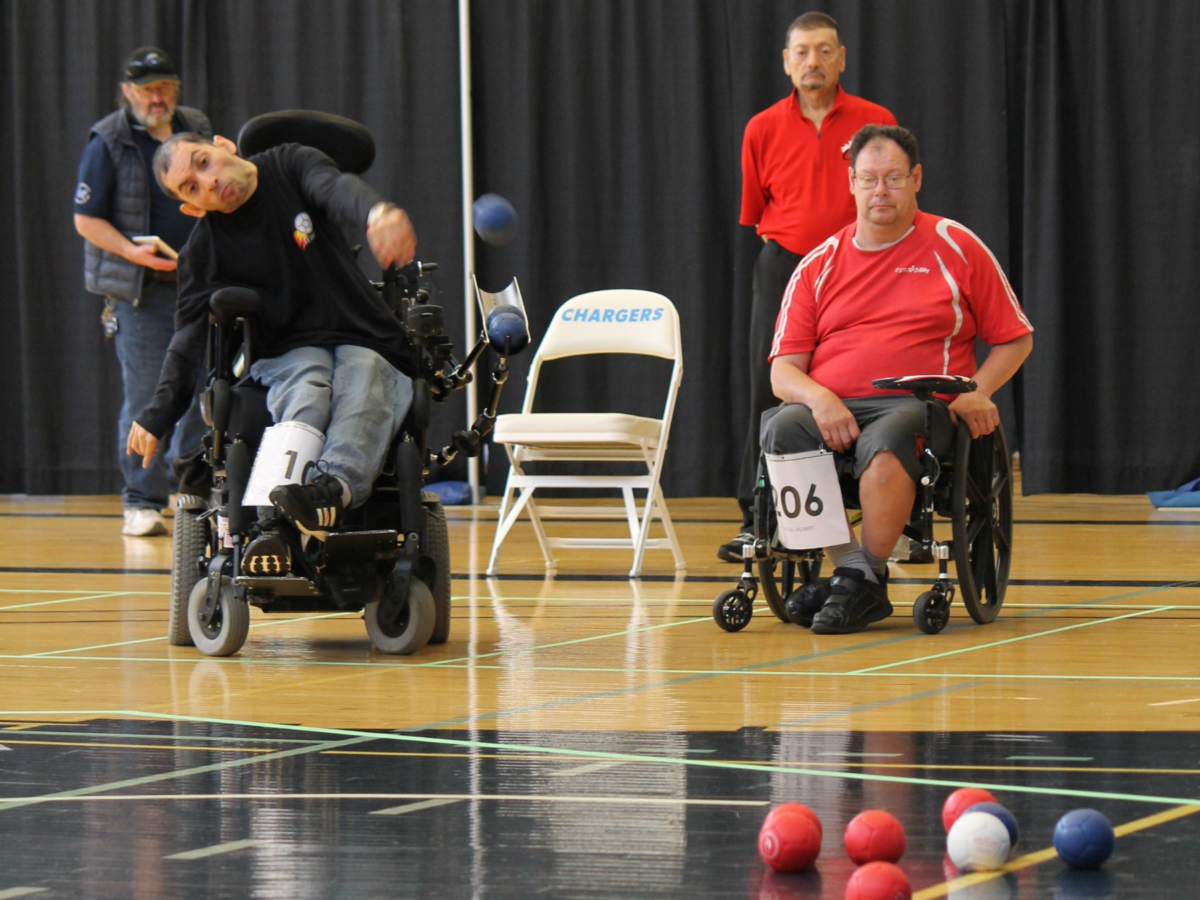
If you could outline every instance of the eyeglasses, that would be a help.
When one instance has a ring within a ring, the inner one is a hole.
[[[856,187],[865,190],[874,190],[878,185],[881,179],[877,176],[869,175],[860,175],[855,173],[853,177]],[[912,176],[911,172],[905,175],[888,175],[882,179],[886,187],[891,190],[896,190],[904,187]]]

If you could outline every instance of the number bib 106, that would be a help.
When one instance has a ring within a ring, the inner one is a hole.
[[[833,455],[825,450],[782,455],[765,454],[781,545],[790,550],[807,550],[833,546],[847,542],[850,536]]]
[[[243,501],[245,506],[270,506],[269,492],[278,485],[292,483],[304,483],[322,452],[325,438],[318,430],[297,420],[275,425],[265,430],[257,452]]]

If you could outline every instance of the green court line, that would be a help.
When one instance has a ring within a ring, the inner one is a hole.
[[[664,623],[656,625],[528,647],[500,650],[474,656],[460,657],[448,660],[434,660],[422,663],[373,664],[332,663],[336,665],[353,665],[397,669],[413,669],[437,667],[449,664],[496,657],[514,653],[529,652],[624,636],[711,620],[709,616]],[[161,636],[93,646],[21,655],[0,655],[1,659],[16,659],[58,658],[63,654],[167,640],[166,636]],[[304,621],[351,615],[353,613],[337,612],[290,619],[270,621],[253,624],[249,628],[258,628]],[[244,663],[250,661],[228,660],[233,663]],[[293,662],[284,663],[289,665],[306,664]],[[138,659],[135,657],[120,657],[119,659]],[[172,662],[185,660],[167,659]],[[85,657],[67,657],[81,659]]]
[[[120,592],[107,592],[63,599],[42,601],[11,605],[0,607],[0,613],[12,610],[76,602],[95,599],[102,599],[127,595],[134,592],[118,591]]]
[[[606,674],[708,675],[716,677],[731,675],[758,675],[771,677],[888,678],[910,679],[921,678],[944,678],[1045,681],[1126,681],[1200,683],[1200,676],[1102,675],[1070,674],[944,672],[868,672],[856,671],[733,669],[729,670],[546,666],[526,665],[477,664],[468,662],[443,662],[438,668],[510,671]],[[77,661],[164,663],[211,663],[233,665],[354,667],[388,669],[409,669],[419,667],[411,664],[267,659],[238,659],[215,657],[144,657],[74,656],[66,659]],[[0,654],[0,659],[28,659],[23,656]],[[42,657],[53,661],[57,657]]]
[[[1125,615],[1092,619],[1076,624],[973,646],[907,660],[902,660],[856,670],[849,674],[862,674],[905,665],[910,665],[961,654],[1047,636],[1085,627],[1148,615],[1153,613],[1171,610],[1174,607],[1164,606],[1153,609],[1129,613]]]
[[[370,738],[358,737],[350,740],[328,741],[307,746],[185,769],[128,779],[32,797],[0,801],[0,811],[32,805],[51,800],[82,797],[127,788],[241,767],[253,761],[282,759],[367,742]]]
[[[91,731],[48,731],[39,728],[36,732],[22,732],[26,734],[40,736],[58,736],[108,738],[136,739],[160,741],[177,741],[213,743],[238,743],[242,744],[258,742],[289,744],[311,744],[317,742],[312,740],[277,738],[246,738],[199,736],[170,734],[163,735],[122,733]],[[5,730],[0,728],[0,734]],[[1,743],[5,738],[0,738]]]
[[[0,716],[17,717],[78,715],[95,716],[123,716],[135,718],[193,722],[310,733],[341,737],[353,740],[327,742],[331,745],[385,741],[544,754],[548,756],[699,767],[764,773],[763,764],[700,759],[691,757],[674,757],[436,737],[420,734],[377,733],[348,729],[293,725],[115,709],[105,710],[37,711],[0,711]],[[1001,793],[1013,793],[1172,805],[1200,805],[1200,798],[1186,798],[941,779],[929,779],[851,771],[846,772],[773,765],[766,771],[842,780],[902,784],[924,787],[978,787]],[[274,754],[263,754],[244,759],[144,778],[162,781],[204,771],[253,764],[259,761],[316,751],[327,745],[321,744]],[[39,802],[39,797],[0,804],[1,811],[15,802],[24,805]],[[108,785],[81,789],[96,794],[113,788]],[[49,796],[64,796],[75,792],[60,792]]]
[[[30,659],[45,658],[59,658],[61,654],[80,652],[161,641],[169,639],[165,635],[155,637],[116,642],[85,647],[48,651],[20,656],[13,656],[4,658]],[[344,612],[336,612],[286,619],[274,620],[252,624],[248,627],[253,629],[348,615]]]
[[[0,588],[0,594],[10,593],[27,594],[65,594],[88,593],[77,589],[73,590],[69,589],[43,589],[21,588]],[[123,593],[145,595],[169,595],[169,592],[157,591],[140,591],[132,590],[120,592]]]
[[[946,686],[942,688],[914,693],[909,695],[870,702],[839,710],[831,710],[792,720],[778,722],[773,728],[796,727],[814,724],[833,718],[843,718],[857,713],[870,711],[879,708],[898,705],[980,686],[980,682],[966,682],[959,684]]]

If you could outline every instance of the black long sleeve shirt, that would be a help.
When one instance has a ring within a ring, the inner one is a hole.
[[[304,345],[329,348],[347,344],[372,348],[404,373],[414,374],[412,354],[401,325],[357,265],[339,225],[364,227],[371,208],[382,198],[358,177],[341,172],[325,153],[299,144],[284,144],[249,158],[258,168],[257,189],[243,205],[229,214],[210,213],[200,220],[179,256],[179,295],[174,334],[164,362],[155,397],[136,419],[148,432],[160,438],[187,410],[204,357],[209,299],[214,291],[225,286],[251,287],[263,296],[263,309],[257,318],[255,356],[268,359]]]

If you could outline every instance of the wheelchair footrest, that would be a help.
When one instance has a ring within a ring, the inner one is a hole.
[[[398,559],[401,553],[402,539],[398,532],[393,530],[380,530],[376,531],[346,532],[330,532],[325,542],[322,565],[336,565],[342,563],[386,562]]]
[[[275,596],[321,596],[320,592],[312,582],[302,577],[242,576],[234,579],[234,583],[256,593],[267,594]]]

